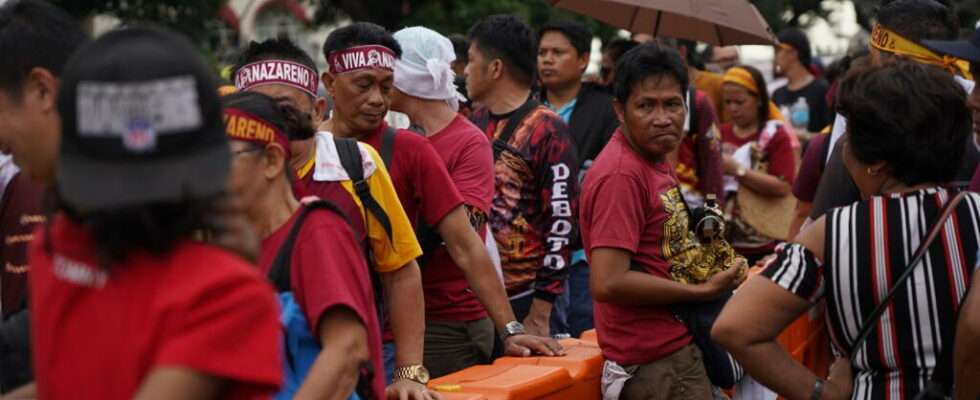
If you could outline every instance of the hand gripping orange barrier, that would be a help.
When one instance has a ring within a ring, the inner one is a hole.
[[[453,392],[484,395],[487,400],[525,400],[536,399],[559,400],[574,400],[570,392],[573,382],[567,370],[561,367],[537,365],[496,364],[474,366],[464,370],[432,380],[428,383],[429,388],[441,392]]]
[[[575,339],[564,339],[559,341],[565,351],[565,356],[559,357],[503,357],[496,360],[494,365],[534,365],[562,367],[567,370],[574,383],[566,392],[574,399],[597,399],[601,397],[600,384],[604,361],[597,343]]]

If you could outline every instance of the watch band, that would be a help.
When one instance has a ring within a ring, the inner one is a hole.
[[[819,400],[823,393],[826,381],[822,379],[818,379],[815,384],[814,389],[811,395],[810,400]]]

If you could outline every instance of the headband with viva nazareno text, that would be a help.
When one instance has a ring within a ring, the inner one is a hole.
[[[236,72],[234,78],[235,87],[241,92],[247,91],[255,87],[268,84],[281,84],[295,87],[315,97],[317,92],[318,78],[316,71],[304,65],[284,60],[264,60],[245,65]]]
[[[394,61],[396,57],[395,52],[385,46],[377,45],[368,45],[364,46],[358,46],[332,52],[328,58],[328,66],[330,73],[336,75],[366,70],[371,70],[376,69],[394,72]]]

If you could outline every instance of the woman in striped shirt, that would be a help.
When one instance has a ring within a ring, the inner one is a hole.
[[[942,348],[953,344],[957,310],[963,303],[980,247],[980,195],[971,193],[958,204],[921,262],[880,318],[866,341],[851,349],[864,322],[891,289],[946,202],[956,194],[940,186],[954,177],[970,136],[971,116],[965,106],[966,94],[949,73],[932,66],[908,62],[896,62],[880,67],[855,70],[838,88],[838,109],[849,120],[843,157],[845,165],[866,200],[832,210],[796,238],[795,243],[781,245],[761,275],[768,279],[751,279],[728,304],[714,326],[713,336],[736,357],[755,380],[790,399],[911,399],[924,388],[937,364]],[[796,318],[820,300],[825,300],[830,329],[838,350],[850,355],[834,362],[827,381],[798,365],[774,338]]]

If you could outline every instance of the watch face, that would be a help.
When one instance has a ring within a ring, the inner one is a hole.
[[[420,365],[416,371],[416,374],[419,381],[424,384],[428,382],[430,378],[429,372],[423,367],[421,366]]]

